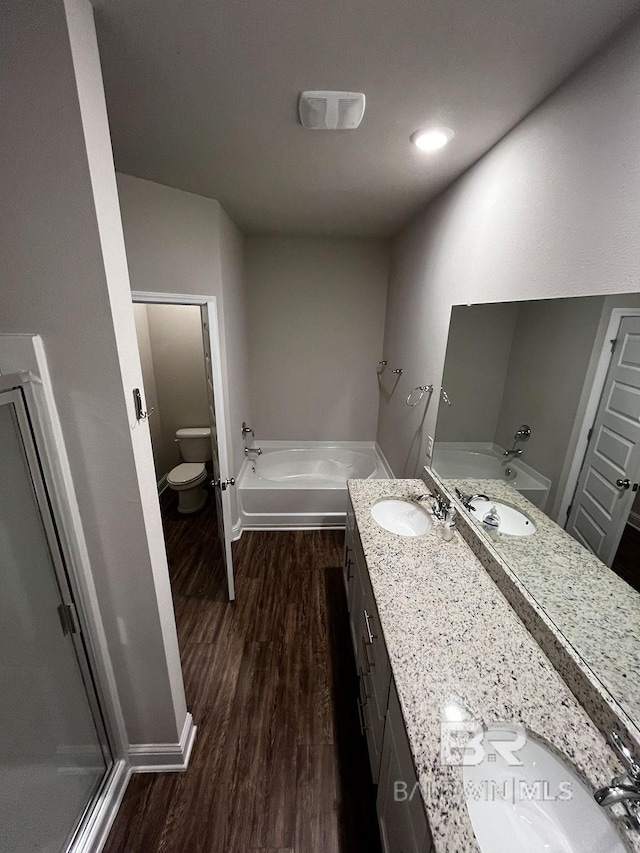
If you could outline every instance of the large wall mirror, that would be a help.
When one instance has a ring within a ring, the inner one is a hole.
[[[459,306],[452,309],[443,382],[452,405],[440,405],[432,468],[504,559],[620,706],[640,727],[640,294]]]

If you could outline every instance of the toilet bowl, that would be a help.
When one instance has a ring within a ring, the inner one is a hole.
[[[208,475],[205,462],[212,458],[211,449],[211,431],[209,427],[201,428],[186,428],[177,430],[175,439],[179,446],[181,455],[184,461],[172,469],[167,476],[167,483],[169,487],[178,492],[178,512],[184,514],[194,513],[202,509],[207,500],[207,493],[202,485],[206,480]]]

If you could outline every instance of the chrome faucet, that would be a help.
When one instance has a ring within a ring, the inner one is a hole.
[[[600,788],[594,794],[595,801],[604,808],[620,803],[624,806],[628,822],[631,827],[640,831],[640,765],[630,750],[616,731],[612,731],[609,736],[610,743],[626,767],[626,774],[613,779],[611,785]]]
[[[249,436],[251,436],[251,440],[255,440],[254,430],[243,421],[242,426],[242,436],[245,444],[244,453],[247,458],[253,458],[251,454],[256,454],[257,456],[262,455],[262,449],[259,447],[250,447],[247,443],[249,440]]]
[[[531,435],[531,428],[524,423],[516,432],[514,436],[514,447],[509,450],[505,450],[503,454],[505,461],[512,458],[522,456],[523,452],[523,448],[516,448],[515,445],[518,442],[524,442],[528,441]]]
[[[473,500],[479,499],[487,501],[491,501],[490,497],[482,493],[474,494],[466,496],[456,486],[455,491],[457,496],[461,501],[464,507],[470,511],[475,511],[475,508],[471,505]]]
[[[507,461],[510,458],[518,457],[522,456],[523,452],[523,448],[513,448],[510,450],[505,450],[503,455]]]
[[[446,521],[451,508],[450,502],[443,496],[437,493],[435,494],[428,492],[414,497],[415,501],[420,502],[427,499],[431,499],[432,503],[431,508],[434,515],[439,521]]]
[[[618,803],[628,802],[629,803],[636,803],[640,802],[640,785],[626,784],[621,783],[616,785],[606,786],[597,790],[594,794],[597,803],[604,807],[608,807]]]

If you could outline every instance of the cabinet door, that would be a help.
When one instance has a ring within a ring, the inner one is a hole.
[[[347,603],[347,609],[350,614],[353,610],[353,600],[354,596],[356,559],[354,548],[354,535],[347,530],[345,538],[345,545],[343,573]]]
[[[384,853],[432,853],[432,843],[403,720],[394,686],[392,686],[385,730],[377,799],[377,807],[380,832]]]
[[[376,698],[372,671],[366,636],[366,623],[361,614],[367,609],[362,606],[365,600],[366,592],[362,585],[360,576],[357,582],[356,602],[358,606],[357,614],[358,666],[360,697],[373,782],[377,783],[379,774],[386,710],[386,701],[384,707],[380,708]]]
[[[351,617],[356,644],[356,657],[358,668],[361,703],[373,781],[377,783],[379,772],[390,679],[390,665],[380,633],[376,634],[377,614],[367,571],[358,557],[358,550],[356,545],[356,563],[354,605]]]
[[[368,574],[363,579],[361,584],[362,596],[359,605],[361,612],[361,644],[363,652],[363,666],[369,672],[373,695],[382,715],[386,714],[388,703],[391,680],[391,666],[383,637],[377,609]]]

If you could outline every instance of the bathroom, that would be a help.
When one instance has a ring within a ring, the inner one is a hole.
[[[461,767],[441,752],[448,725],[468,724],[504,740],[525,731],[522,764],[542,761],[545,781],[573,786],[564,846],[568,850],[640,850],[635,793],[640,783],[628,753],[640,754],[636,544],[624,580],[594,550],[633,526],[639,474],[630,437],[621,431],[613,475],[598,467],[610,421],[591,435],[603,399],[613,414],[635,424],[634,366],[640,266],[634,244],[640,195],[636,184],[638,4],[628,0],[607,7],[564,0],[560,8],[518,3],[512,16],[496,5],[410,3],[390,16],[388,3],[347,4],[337,20],[328,3],[235,7],[112,0],[37,0],[37,10],[11,0],[5,13],[8,42],[3,255],[8,262],[0,332],[0,377],[11,429],[21,442],[49,550],[61,553],[35,616],[27,611],[32,589],[8,607],[6,648],[16,650],[10,692],[35,709],[42,689],[53,709],[22,758],[19,725],[11,727],[13,772],[0,775],[8,790],[19,777],[39,819],[26,819],[18,797],[2,796],[6,849],[138,851],[494,851],[557,840],[546,797],[536,803],[542,822],[522,840],[506,815],[467,801],[465,784],[494,783],[490,761]],[[367,94],[361,127],[326,134],[300,126],[299,92],[318,84]],[[490,445],[504,478],[437,467],[440,444]],[[485,492],[503,523],[509,508],[532,535],[484,530],[469,506]],[[211,459],[189,461],[175,434],[184,427],[212,429]],[[372,514],[388,498],[405,508],[404,524],[427,526],[416,536],[397,536]],[[192,505],[166,482],[182,463],[206,467]],[[50,653],[72,661],[58,681],[36,663],[44,632]],[[421,150],[410,137],[433,124],[444,127],[439,151]],[[73,695],[83,733],[57,724]],[[35,784],[38,764],[53,768],[53,796]],[[11,567],[25,537],[19,519],[4,562]],[[171,355],[155,337],[162,328],[181,340]],[[17,676],[36,666],[28,695]],[[462,340],[466,360],[453,361],[451,343]],[[525,303],[547,315],[527,324]],[[456,334],[466,311],[473,334]],[[6,589],[23,590],[17,570]]]
[[[207,470],[188,471],[181,478],[178,466],[184,462],[196,463],[209,461],[211,455],[210,446],[209,419],[204,354],[200,311],[197,306],[135,303],[134,314],[154,461],[159,494],[168,489],[176,491],[175,498],[183,498],[178,512],[189,514],[200,511],[206,502],[203,486]],[[198,453],[182,447],[191,438],[203,445],[202,459],[197,459]],[[184,433],[184,429],[198,431],[193,435]]]

